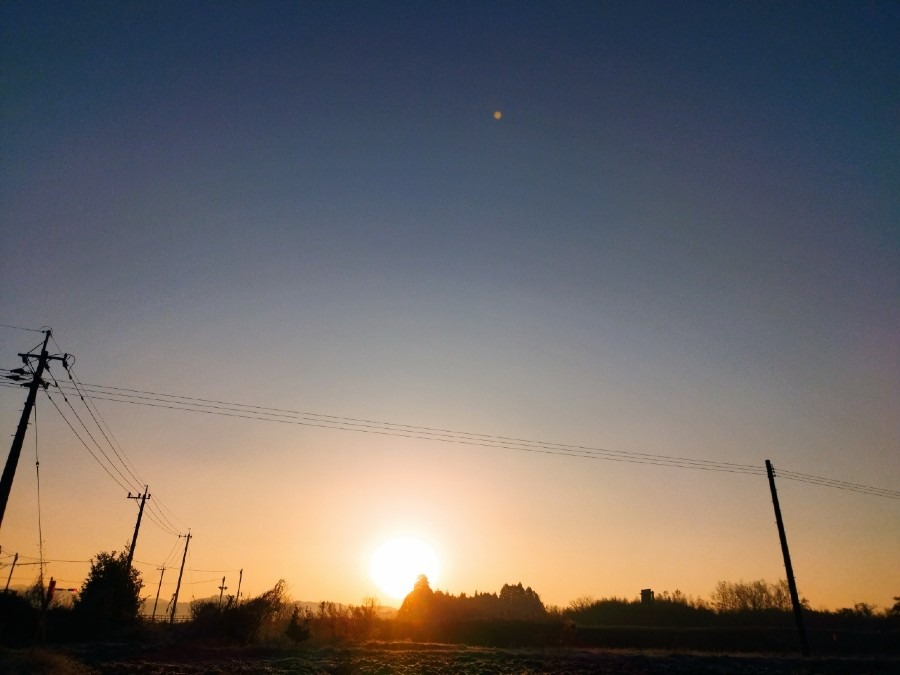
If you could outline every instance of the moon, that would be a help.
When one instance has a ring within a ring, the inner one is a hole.
[[[434,583],[440,571],[438,558],[433,548],[423,540],[412,537],[398,537],[385,542],[370,557],[370,576],[382,593],[390,599],[399,599],[404,597],[412,590],[417,577],[423,574],[427,576],[430,583]]]

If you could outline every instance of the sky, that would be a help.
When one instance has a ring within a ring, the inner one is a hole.
[[[138,506],[125,495],[148,483],[160,525],[144,518],[134,557],[151,597],[162,574],[161,603],[173,593],[184,542],[172,533],[192,531],[180,599],[216,596],[224,575],[229,593],[259,594],[284,577],[294,599],[354,603],[380,593],[367,571],[372,552],[396,536],[417,537],[432,545],[441,567],[431,584],[452,593],[493,592],[520,581],[559,607],[581,596],[634,598],[643,587],[708,597],[719,580],[782,579],[784,570],[764,466],[894,491],[900,490],[900,39],[900,9],[893,2],[491,2],[37,3],[12,0],[0,5],[0,324],[0,368],[15,368],[43,336],[18,329],[53,327],[52,351],[74,353],[80,382],[266,407],[633,453],[626,462],[211,415],[97,399],[93,403],[139,479],[123,485],[54,389],[49,392],[86,443],[82,444],[47,397],[40,396],[0,533],[0,563],[48,559],[47,574],[74,588],[85,578],[90,557],[130,543]],[[889,606],[900,591],[900,499],[786,479],[776,479],[798,586],[812,607]],[[661,466],[643,461],[661,455],[758,467],[752,474]],[[0,424],[12,437],[26,396],[23,389],[1,387]],[[33,581],[35,565],[16,568],[13,584]]]

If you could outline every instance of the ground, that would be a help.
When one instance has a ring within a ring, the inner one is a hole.
[[[292,651],[281,650],[214,648],[183,648],[142,652],[118,645],[96,645],[38,657],[26,651],[0,653],[0,670],[7,673],[85,673],[135,675],[190,675],[210,673],[252,675],[269,675],[293,673],[314,675],[456,675],[460,674],[523,675],[550,673],[584,674],[661,675],[715,674],[720,675],[879,675],[900,672],[900,659],[895,657],[806,659],[782,655],[738,655],[583,649],[493,649],[448,645],[404,643],[369,643],[361,646],[307,647]]]

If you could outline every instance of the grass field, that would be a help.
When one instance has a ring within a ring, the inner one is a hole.
[[[489,649],[451,645],[404,643],[369,643],[361,646],[329,647],[309,647],[294,651],[253,648],[173,648],[144,651],[117,645],[95,645],[64,653],[9,651],[0,654],[0,670],[5,673],[29,673],[155,675],[190,675],[211,673],[253,675],[271,675],[292,673],[342,675],[447,675],[456,674],[519,675],[543,673],[653,675],[723,674],[812,675],[886,675],[900,672],[900,659],[892,657],[804,659],[780,655],[745,655],[561,648],[541,649]]]

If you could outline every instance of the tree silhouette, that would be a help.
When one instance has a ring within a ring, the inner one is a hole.
[[[893,606],[887,611],[887,615],[895,617],[900,617],[900,596],[896,596],[892,599],[895,601]]]
[[[405,598],[398,612],[398,619],[409,621],[423,621],[428,620],[431,616],[432,610],[434,603],[434,593],[425,574],[418,576],[413,589]]]
[[[285,629],[285,635],[294,641],[295,647],[310,637],[310,618],[308,614],[302,613],[298,606],[294,606],[288,623]]]
[[[224,606],[220,606],[217,600],[200,600],[191,603],[191,618],[190,631],[197,637],[216,639],[239,644],[248,644],[263,637],[283,633],[287,617],[285,613],[288,603],[285,581],[282,579],[271,589],[258,596],[238,604],[231,602]]]
[[[505,584],[502,588],[498,598],[503,618],[529,621],[534,620],[540,620],[546,618],[546,611],[538,595],[530,586],[525,589],[520,581],[516,586]]]
[[[127,551],[109,553],[101,552],[92,561],[90,570],[74,608],[81,626],[86,632],[101,635],[132,625],[137,621],[141,601],[140,592],[143,586],[139,572],[128,564]]]
[[[478,593],[468,597],[465,593],[457,596],[440,591],[432,591],[426,576],[420,574],[412,591],[407,595],[402,604],[397,617],[400,621],[428,622],[505,620],[518,621],[545,621],[548,616],[547,611],[536,592],[530,587],[524,587],[521,582],[514,585],[504,584],[499,595],[495,593]]]
[[[788,612],[792,610],[792,605],[787,581],[783,580],[773,583],[768,583],[764,580],[749,582],[733,582],[719,581],[711,597],[711,605],[719,612],[741,612],[770,610]],[[802,604],[806,605],[807,601],[803,599]]]

